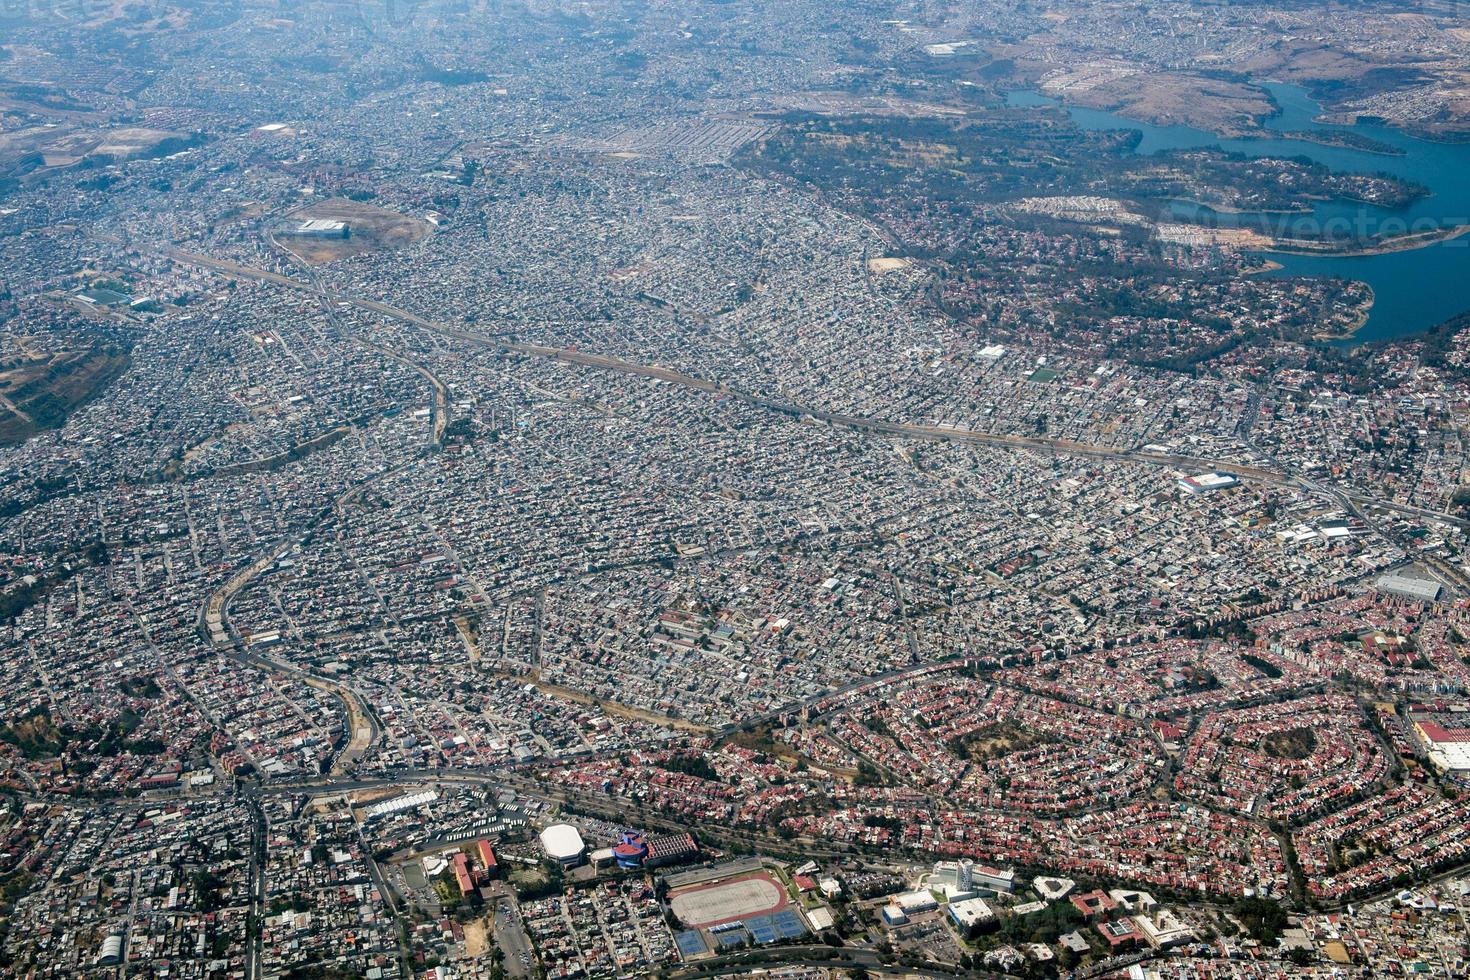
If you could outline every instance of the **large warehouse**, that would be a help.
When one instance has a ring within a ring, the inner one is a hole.
[[[316,238],[328,238],[347,239],[350,234],[350,229],[346,222],[340,220],[326,219],[309,219],[303,221],[291,229],[287,233],[295,237]]]
[[[1238,478],[1232,475],[1212,472],[1179,479],[1178,484],[1181,490],[1190,495],[1197,495],[1232,487],[1239,483]]]
[[[1429,762],[1441,773],[1463,772],[1470,771],[1470,712],[1458,705],[1448,709],[1441,705],[1411,705],[1409,715],[1414,731],[1424,745]]]

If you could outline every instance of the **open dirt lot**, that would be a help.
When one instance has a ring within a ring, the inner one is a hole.
[[[463,928],[466,947],[466,954],[471,957],[478,957],[484,955],[489,947],[488,935],[489,927],[489,916],[465,924]]]
[[[364,253],[406,247],[424,239],[432,232],[432,226],[426,221],[368,204],[345,199],[333,199],[314,203],[291,212],[281,226],[289,227],[310,219],[331,219],[344,221],[349,225],[350,235],[347,239],[322,239],[297,237],[277,232],[276,241],[309,264],[321,264]]]

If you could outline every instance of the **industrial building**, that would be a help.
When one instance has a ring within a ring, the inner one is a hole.
[[[690,833],[665,833],[651,836],[647,838],[648,853],[646,859],[646,866],[654,868],[695,859],[699,854],[699,846]]]
[[[440,797],[436,790],[426,790],[420,792],[398,796],[375,804],[367,808],[365,815],[369,820],[379,818],[409,809],[413,809],[435,801]]]
[[[120,934],[114,933],[109,935],[104,939],[98,954],[96,962],[96,966],[114,966],[120,963],[122,959],[124,946],[124,937]]]
[[[1414,578],[1394,571],[1381,577],[1375,583],[1375,588],[1381,592],[1415,601],[1430,602],[1438,601],[1442,592],[1442,586],[1437,582],[1426,579]]]
[[[1442,774],[1470,772],[1470,709],[1459,705],[1451,707],[1444,706],[1415,705],[1410,708],[1409,717],[1415,734],[1423,744],[1428,760],[1433,767]]]
[[[349,227],[345,221],[330,219],[308,219],[286,232],[293,237],[314,238],[324,238],[347,239],[351,233]]]
[[[1178,481],[1179,488],[1187,494],[1196,495],[1211,492],[1235,486],[1239,483],[1239,479],[1233,475],[1211,472],[1183,478]]]

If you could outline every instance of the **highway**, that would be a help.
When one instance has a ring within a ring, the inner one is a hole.
[[[202,605],[198,619],[198,626],[205,639],[236,661],[298,677],[303,682],[335,694],[343,703],[347,713],[348,737],[347,745],[334,763],[333,770],[339,772],[355,763],[380,736],[380,727],[361,695],[343,682],[250,651],[229,616],[229,604],[235,596],[294,547],[307,539],[332,514],[349,505],[373,486],[413,465],[409,463],[382,472],[350,488],[321,510],[302,533],[278,544],[209,594]]]

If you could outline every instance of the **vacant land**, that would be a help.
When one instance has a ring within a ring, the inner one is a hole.
[[[466,951],[466,955],[473,958],[484,955],[488,950],[490,946],[488,935],[492,928],[489,916],[463,924]]]
[[[954,747],[957,754],[976,762],[988,761],[1002,756],[1040,746],[1056,740],[1048,734],[1027,730],[1011,722],[999,722],[979,729],[958,741]]]
[[[1129,61],[1112,58],[1064,62],[1060,68],[1052,57],[1053,52],[1044,34],[1015,45],[998,45],[991,53],[1016,68],[1015,80],[1075,105],[1117,112],[1126,117],[1160,125],[1185,125],[1227,135],[1242,135],[1257,129],[1261,120],[1271,116],[1276,106],[1261,88],[1237,81],[1229,81],[1187,71],[1165,71]]]
[[[26,715],[0,730],[0,740],[13,745],[29,758],[57,756],[66,746],[67,740],[57,727],[48,712],[42,710]]]
[[[1043,82],[1043,92],[1062,95],[1066,102],[1116,112],[1127,117],[1159,125],[1185,125],[1227,135],[1246,135],[1257,129],[1261,120],[1269,116],[1274,108],[1268,97],[1260,90],[1251,86],[1183,73],[1149,72],[1105,78],[1090,88],[1071,89],[1062,84],[1048,85],[1049,80]]]
[[[126,353],[106,346],[63,352],[40,358],[20,357],[0,362],[0,445],[17,444],[41,431],[61,426],[73,410],[97,394],[125,371],[130,361]]]
[[[1312,755],[1317,745],[1316,734],[1309,728],[1297,727],[1291,729],[1270,734],[1262,741],[1262,749],[1269,757],[1296,760],[1306,759]]]
[[[350,233],[346,239],[325,239],[298,237],[278,232],[275,237],[277,242],[307,263],[317,265],[365,253],[402,248],[422,240],[432,233],[432,225],[426,221],[372,205],[345,199],[330,199],[296,210],[287,215],[283,227],[288,228],[310,219],[328,219],[344,221],[348,224]]]
[[[181,132],[139,127],[113,128],[88,124],[80,114],[72,114],[56,125],[18,127],[0,134],[0,177],[13,183],[34,173],[38,179],[63,168],[72,167],[88,159],[103,164],[114,160],[161,157],[200,145],[202,138]],[[7,100],[0,94],[0,110],[6,108]]]

